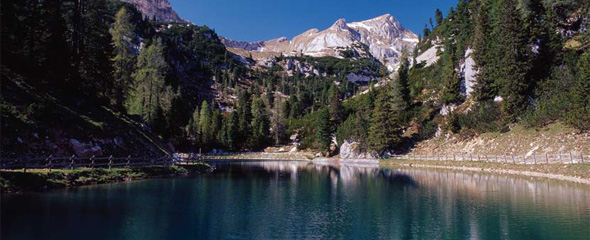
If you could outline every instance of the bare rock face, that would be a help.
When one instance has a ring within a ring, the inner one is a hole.
[[[226,39],[221,40],[227,47],[240,48],[248,51],[274,53],[280,53],[286,56],[294,56],[303,55],[315,57],[330,56],[341,58],[341,49],[347,49],[354,48],[356,45],[363,44],[368,47],[368,52],[374,57],[379,60],[391,70],[395,69],[399,63],[399,59],[404,48],[411,52],[418,42],[418,36],[409,30],[405,29],[391,14],[387,14],[366,21],[347,23],[345,19],[338,19],[330,28],[320,31],[317,29],[311,29],[297,36],[290,40],[284,37],[262,42],[253,42],[253,43],[234,41]]]
[[[122,1],[134,4],[138,10],[142,12],[144,16],[151,18],[149,19],[154,18],[161,22],[186,22],[184,19],[180,18],[176,12],[172,8],[170,3],[166,0],[122,0]]]
[[[375,159],[375,157],[368,153],[362,150],[360,144],[356,142],[346,141],[344,141],[340,148],[340,159]]]

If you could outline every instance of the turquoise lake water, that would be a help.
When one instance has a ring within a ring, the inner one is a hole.
[[[387,169],[369,165],[352,165],[316,164],[308,162],[251,161],[247,162],[211,162],[217,168],[213,173],[184,178],[160,179],[83,187],[74,189],[1,197],[1,239],[219,239],[583,239],[590,240],[590,186],[579,184],[541,179],[467,172],[415,169]]]

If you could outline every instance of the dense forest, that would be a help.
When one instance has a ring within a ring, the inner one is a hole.
[[[292,134],[300,149],[316,149],[333,156],[344,141],[359,143],[362,149],[375,155],[406,151],[416,142],[433,137],[440,127],[446,133],[470,137],[482,132],[507,131],[513,123],[535,128],[556,121],[563,121],[581,130],[590,130],[590,33],[587,29],[589,6],[576,1],[506,0],[461,1],[444,16],[437,9],[434,22],[426,25],[417,49],[405,53],[395,74],[389,75],[384,67],[373,58],[345,51],[344,58],[277,57],[271,67],[252,67],[254,59],[241,57],[227,51],[212,28],[185,23],[165,23],[143,18],[133,5],[107,0],[61,0],[25,1],[7,0],[2,2],[2,148],[10,147],[16,155],[28,151],[19,128],[45,129],[45,140],[57,143],[56,134],[46,130],[62,128],[69,123],[50,127],[44,122],[64,118],[54,105],[80,115],[74,119],[85,119],[98,129],[94,138],[110,130],[108,120],[101,124],[84,118],[105,110],[136,125],[168,151],[255,151],[292,142]],[[464,77],[459,69],[468,51],[476,62],[477,78],[473,93],[467,97],[464,90]],[[305,62],[318,70],[319,74],[287,74],[282,64],[288,61]],[[25,95],[5,96],[10,85],[44,94],[45,98],[22,101]],[[430,47],[437,47],[439,60],[429,67],[415,59]],[[361,85],[347,81],[347,74],[361,72],[374,76],[377,80]],[[115,147],[107,154],[115,154],[122,150]],[[70,131],[83,131],[85,126]]]

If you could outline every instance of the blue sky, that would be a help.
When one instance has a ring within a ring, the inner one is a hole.
[[[434,20],[435,9],[440,8],[445,14],[451,6],[455,6],[458,0],[169,0],[173,7],[180,16],[198,25],[206,25],[216,30],[219,35],[235,40],[248,41],[267,40],[283,36],[291,38],[311,28],[317,28],[321,30],[330,27],[338,18],[344,18],[349,22],[364,20],[385,14],[390,13],[398,19],[403,26],[419,34],[431,16]]]

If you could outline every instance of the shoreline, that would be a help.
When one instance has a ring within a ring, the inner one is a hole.
[[[468,164],[449,164],[448,162],[430,163],[426,163],[422,161],[398,160],[382,160],[380,163],[381,166],[388,166],[393,167],[400,166],[402,167],[419,168],[442,169],[477,172],[482,172],[494,174],[505,174],[510,175],[543,178],[579,183],[582,184],[590,185],[590,178],[586,176],[575,176],[580,171],[586,171],[586,173],[590,174],[590,164],[576,164],[579,169],[569,171],[567,168],[572,164],[557,164],[533,166],[527,165],[505,165],[501,166],[497,164],[490,164],[483,162],[472,162]],[[546,172],[552,170],[556,170],[557,173]]]
[[[33,192],[43,192],[48,190],[74,188],[95,185],[142,180],[161,178],[180,177],[184,177],[202,173],[207,171],[212,166],[205,164],[174,166],[153,166],[130,168],[102,169],[93,169],[83,168],[71,170],[63,169],[52,170],[50,173],[47,169],[30,169],[26,172],[19,170],[0,170],[0,193],[9,195]]]
[[[334,162],[343,163],[362,163],[378,164],[381,166],[392,166],[413,167],[443,169],[464,171],[483,172],[495,174],[503,174],[552,179],[578,183],[590,185],[590,163],[562,164],[537,164],[535,165],[495,163],[480,161],[467,162],[455,161],[432,161],[418,160],[370,159],[342,159],[333,157],[329,158],[308,157],[307,159],[299,158],[295,158],[296,155],[291,153],[261,153],[232,154],[211,156],[205,157],[206,160],[255,160],[291,161],[301,160],[318,163]]]

